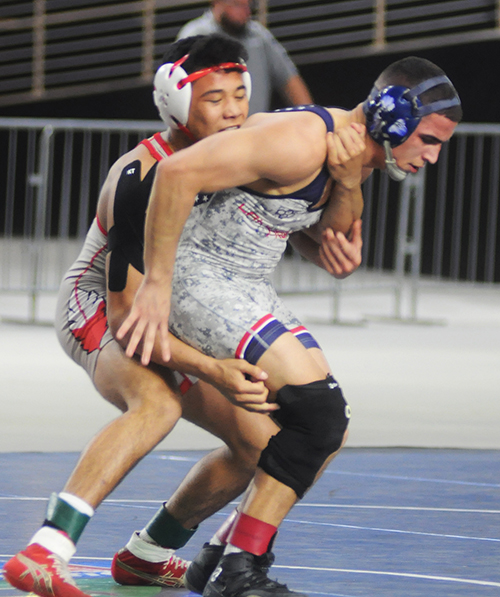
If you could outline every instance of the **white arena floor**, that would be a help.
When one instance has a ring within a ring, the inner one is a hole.
[[[353,414],[348,447],[408,447],[485,448],[500,449],[500,288],[450,284],[432,284],[421,288],[418,305],[418,319],[410,324],[372,317],[360,326],[361,318],[390,314],[393,297],[389,293],[379,292],[346,293],[342,300],[341,317],[343,325],[328,324],[332,298],[325,296],[284,298],[321,344],[352,408]],[[0,295],[0,312],[5,317],[0,323],[0,390],[2,397],[0,424],[0,452],[43,451],[80,451],[93,434],[118,413],[100,398],[83,371],[64,354],[50,325],[16,324],[8,320],[25,308],[20,300],[8,295]],[[170,436],[159,447],[163,449],[208,449],[218,445],[218,440],[181,422]],[[54,299],[49,296],[44,308],[50,322]]]

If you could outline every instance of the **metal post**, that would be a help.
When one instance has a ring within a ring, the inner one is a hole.
[[[332,298],[332,317],[329,323],[337,324],[340,323],[340,312],[341,284],[339,280],[333,280],[333,287],[331,296]]]
[[[142,19],[143,23],[142,32],[142,56],[141,77],[145,82],[149,83],[152,81],[154,72],[154,58],[155,36],[155,16],[156,0],[143,0],[143,14]]]
[[[396,318],[402,321],[418,322],[417,316],[423,230],[425,191],[425,170],[421,169],[416,175],[406,178],[401,187],[396,256],[396,272],[399,284],[396,293]],[[403,313],[403,293],[407,271],[410,275],[409,314],[405,317]]]
[[[32,276],[31,277],[32,283],[30,292],[31,304],[29,323],[34,323],[36,319],[36,312],[38,296],[42,283],[43,259],[43,249],[46,227],[46,218],[48,202],[48,187],[51,143],[54,132],[52,125],[48,125],[42,131],[39,143],[39,159],[38,172],[30,175],[30,183],[35,187],[35,212],[36,216],[33,234]]]
[[[413,199],[412,211],[413,219],[413,228],[411,242],[411,271],[410,310],[410,320],[417,320],[417,308],[420,276],[423,233],[424,207],[425,197],[425,169],[421,169],[415,178],[412,197]]]
[[[397,318],[403,319],[402,295],[407,271],[408,259],[410,267],[411,277],[410,319],[416,319],[417,288],[414,282],[418,277],[420,267],[421,231],[423,204],[424,170],[420,170],[417,175],[406,178],[401,187],[396,260],[396,272],[398,277],[399,287],[397,294]]]
[[[398,320],[403,318],[403,293],[406,268],[406,260],[408,253],[408,237],[410,214],[410,208],[413,185],[413,177],[407,177],[401,185],[400,190],[398,223],[396,253],[396,268],[397,284],[395,292],[395,316]]]
[[[46,32],[46,0],[35,0],[33,6],[33,64],[32,93],[35,98],[40,98],[44,95],[45,89],[45,54]]]
[[[374,32],[373,45],[378,49],[382,49],[386,44],[386,0],[375,0],[375,24]]]

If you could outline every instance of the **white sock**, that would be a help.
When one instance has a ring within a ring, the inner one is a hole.
[[[209,543],[211,545],[221,546],[227,544],[227,539],[230,533],[231,529],[238,514],[238,508],[235,508],[230,514],[221,526],[216,532],[213,536]]]
[[[44,526],[37,531],[29,543],[29,545],[36,543],[58,556],[67,563],[68,563],[76,551],[76,546],[65,533],[54,528],[46,526]]]
[[[79,512],[90,517],[94,516],[94,509],[86,502],[82,499],[75,495],[65,492],[59,492],[58,497],[66,502],[75,509]]]
[[[224,555],[227,555],[233,553],[240,553],[244,551],[244,550],[229,543],[228,543],[224,551]]]
[[[44,526],[38,530],[32,538],[29,544],[37,543],[61,558],[64,562],[68,563],[76,551],[76,547],[72,540],[63,531],[49,526]],[[60,492],[57,497],[64,501],[80,513],[90,517],[94,515],[94,510],[87,502],[75,495],[65,492]]]
[[[221,541],[217,535],[218,534],[214,534],[212,538],[210,539],[209,544],[212,545],[218,546],[227,545]]]
[[[141,533],[135,531],[126,546],[126,547],[132,554],[138,558],[152,563],[156,563],[166,561],[175,553],[175,550],[162,547],[154,543],[145,540],[142,536],[142,530]],[[149,539],[152,540],[148,535]]]

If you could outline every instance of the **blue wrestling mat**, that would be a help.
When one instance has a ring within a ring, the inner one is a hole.
[[[287,584],[290,588],[313,596],[346,597],[500,597],[500,454],[496,451],[468,450],[356,449],[347,448],[329,467],[319,482],[290,513],[282,525],[275,546],[276,562],[269,575]],[[162,501],[166,500],[189,469],[204,454],[196,452],[155,452],[142,461],[101,507],[83,535],[71,568],[79,587],[92,596],[184,596],[188,591],[150,587],[123,587],[116,585],[110,576],[109,566],[114,553],[126,543],[134,530],[142,528]],[[49,492],[60,490],[78,458],[78,454],[0,454],[0,559],[2,563],[26,544],[43,519]],[[203,542],[208,540],[232,507],[204,522],[189,544],[177,553],[187,559],[192,558]],[[0,580],[0,597],[24,595]]]

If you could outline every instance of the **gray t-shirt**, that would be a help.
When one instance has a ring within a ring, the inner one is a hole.
[[[271,32],[258,22],[253,20],[248,23],[246,32],[243,36],[235,38],[243,44],[248,53],[248,60],[247,65],[252,78],[252,89],[249,114],[266,111],[270,109],[272,91],[281,92],[283,88],[291,77],[298,74],[298,70],[288,55],[285,49],[274,37]],[[219,24],[215,20],[212,13],[209,9],[202,16],[187,23],[179,32],[178,39],[196,35],[205,35],[215,33],[226,34]]]

